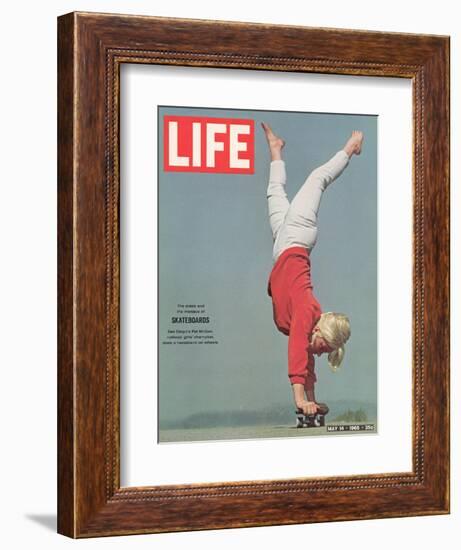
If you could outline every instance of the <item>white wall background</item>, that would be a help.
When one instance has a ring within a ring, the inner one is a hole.
[[[329,548],[340,544],[343,548],[387,548],[395,542],[404,547],[415,546],[421,550],[435,547],[456,548],[455,539],[461,520],[461,488],[460,413],[455,392],[460,386],[459,365],[461,357],[457,337],[460,316],[458,284],[453,286],[452,305],[452,513],[448,516],[367,521],[113,538],[75,542],[56,534],[56,153],[56,16],[75,10],[229,20],[451,35],[452,39],[452,244],[452,281],[459,278],[459,259],[460,225],[456,215],[461,205],[456,183],[460,176],[459,158],[460,131],[455,122],[460,119],[459,97],[461,93],[460,52],[461,28],[455,2],[449,0],[409,2],[387,0],[385,5],[362,0],[347,2],[336,0],[320,3],[268,0],[256,3],[240,0],[230,2],[173,0],[164,3],[139,0],[49,1],[45,4],[20,1],[3,6],[0,39],[3,54],[0,93],[0,161],[1,165],[0,202],[0,248],[1,252],[0,317],[2,384],[0,388],[1,447],[0,460],[0,507],[2,547],[59,548],[77,544],[85,548],[108,547],[201,548],[231,548],[258,544],[270,549],[289,545]]]

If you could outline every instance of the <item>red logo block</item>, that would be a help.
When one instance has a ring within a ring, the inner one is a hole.
[[[164,115],[164,170],[176,172],[200,172],[250,174],[254,173],[254,120]]]

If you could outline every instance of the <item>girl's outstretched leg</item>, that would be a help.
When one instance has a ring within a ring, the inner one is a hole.
[[[312,172],[294,198],[287,213],[284,228],[283,240],[286,246],[304,246],[310,250],[314,247],[317,237],[317,220],[322,194],[331,183],[339,177],[347,166],[351,157],[355,154],[360,154],[363,140],[363,133],[355,130],[346,143],[343,149],[334,155],[329,161]]]
[[[271,159],[269,181],[267,193],[269,217],[273,238],[275,240],[285,218],[287,212],[290,205],[285,192],[286,176],[285,164],[282,158],[282,150],[285,144],[283,140],[274,134],[271,128],[266,123],[261,123],[268,143]]]

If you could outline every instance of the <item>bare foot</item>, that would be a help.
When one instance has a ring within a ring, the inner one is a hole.
[[[262,122],[261,125],[265,133],[271,155],[272,160],[282,160],[281,151],[285,145],[285,141],[281,138],[274,134],[272,130],[268,124]]]
[[[346,143],[343,149],[351,158],[353,154],[359,155],[361,152],[364,134],[360,131],[353,131],[350,137]]]

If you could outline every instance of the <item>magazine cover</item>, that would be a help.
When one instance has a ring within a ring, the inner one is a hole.
[[[158,108],[158,429],[159,443],[242,439],[329,436],[377,433],[377,408],[377,117],[372,115],[195,108],[164,106]]]

